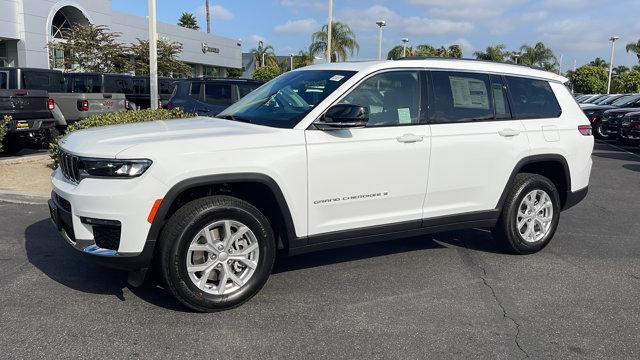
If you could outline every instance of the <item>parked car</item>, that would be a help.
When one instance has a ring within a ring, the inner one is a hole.
[[[636,145],[640,143],[640,112],[632,112],[625,115],[621,123],[620,134],[620,139],[625,143],[629,145]]]
[[[596,129],[596,132],[600,138],[607,139],[619,139],[622,120],[626,114],[640,111],[640,96],[634,96],[618,108],[605,110],[602,114],[600,123]]]
[[[215,116],[226,108],[262,85],[263,82],[245,79],[215,78],[196,78],[177,82],[174,94],[169,101],[167,106],[170,108],[178,107],[187,112],[195,113],[202,116]]]
[[[3,152],[11,154],[16,153],[26,147],[41,147],[47,142],[57,135],[54,130],[55,122],[51,112],[55,104],[54,100],[50,98],[47,92],[43,90],[20,90],[8,89],[9,85],[8,76],[6,72],[0,70],[0,121],[4,120],[5,116],[10,116],[12,120],[7,124],[8,132],[3,140]]]
[[[277,251],[293,254],[471,227],[493,229],[493,235],[515,254],[537,253],[550,242],[559,224],[560,212],[580,202],[587,195],[594,142],[588,121],[563,83],[568,79],[556,74],[526,67],[465,60],[434,59],[378,62],[338,63],[315,65],[287,72],[247,95],[214,118],[149,122],[75,132],[66,137],[60,148],[60,167],[52,174],[51,216],[66,242],[84,255],[106,265],[131,270],[130,282],[140,284],[153,260],[168,291],[186,306],[198,311],[217,311],[239,306],[258,292],[269,278]],[[182,91],[194,85],[201,93],[208,82],[201,80],[183,84]],[[248,83],[235,81],[214,84],[236,85]]]
[[[633,96],[622,97],[608,105],[587,105],[589,106],[580,105],[584,113],[590,121],[593,128],[594,134],[597,138],[604,139],[608,139],[614,134],[610,132],[610,129],[605,130],[602,125],[606,112],[620,109],[631,108],[633,109],[640,105],[640,95],[631,95]]]
[[[618,100],[621,99],[631,96],[632,95],[626,94],[614,94],[616,95],[611,95],[606,98],[601,99],[595,102],[596,105],[609,105]]]
[[[128,105],[124,91],[126,91],[130,85],[127,75],[96,73],[64,73],[67,94],[62,97],[60,107],[67,123],[71,123],[95,115],[113,112],[126,111]]]
[[[134,76],[132,79],[132,86],[131,91],[125,94],[129,102],[129,109],[133,110],[140,109],[146,109],[150,108],[150,78],[147,76]],[[172,95],[176,80],[168,77],[158,77],[158,84],[159,107],[164,107]]]

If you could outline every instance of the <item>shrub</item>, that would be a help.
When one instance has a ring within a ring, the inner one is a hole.
[[[281,69],[277,66],[266,66],[264,67],[260,67],[256,69],[252,77],[255,80],[265,81],[269,81],[278,76],[281,74]]]
[[[12,118],[11,116],[5,115],[1,121],[0,122],[0,152],[5,150],[3,149],[4,139],[8,131],[8,125]]]
[[[179,119],[193,117],[197,115],[184,112],[181,109],[177,108],[172,110],[160,109],[154,110],[148,109],[132,111],[108,113],[90,117],[72,124],[66,130],[67,135],[72,132],[89,128],[111,125],[129,124],[134,123],[161,120]],[[58,143],[61,137],[50,143],[50,156],[57,164]]]

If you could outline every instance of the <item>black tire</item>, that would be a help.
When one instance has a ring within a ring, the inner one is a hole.
[[[512,252],[516,254],[531,254],[539,251],[545,247],[553,237],[557,228],[559,222],[560,208],[560,200],[558,192],[554,184],[547,178],[537,174],[521,173],[516,176],[514,184],[507,197],[503,206],[501,215],[494,229],[492,230],[494,238],[500,241]],[[517,227],[517,219],[519,207],[524,197],[532,191],[537,189],[545,191],[551,200],[553,209],[552,222],[546,235],[537,241],[533,242],[527,242],[520,233]]]
[[[7,134],[3,140],[2,149],[5,155],[14,155],[18,153],[26,147],[25,141],[22,139],[12,134]]]
[[[276,245],[272,229],[267,219],[257,208],[242,200],[227,196],[211,196],[189,202],[177,211],[170,219],[162,231],[160,238],[160,267],[161,275],[166,287],[176,299],[186,306],[196,311],[203,312],[212,312],[230,309],[240,305],[250,299],[263,287],[271,273],[276,255]],[[189,245],[198,232],[210,224],[220,220],[231,220],[240,222],[249,228],[253,233],[258,243],[259,256],[254,273],[245,284],[232,293],[220,295],[208,293],[197,287],[188,276],[186,262]]]

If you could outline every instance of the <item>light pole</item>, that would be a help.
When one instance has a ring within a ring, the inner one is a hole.
[[[610,63],[608,78],[607,93],[608,94],[610,94],[612,77],[612,73],[614,60],[615,44],[615,42],[621,37],[617,36],[611,36],[609,40],[612,44],[611,48]]]
[[[382,44],[383,40],[382,29],[385,25],[386,27],[386,21],[382,20],[380,20],[376,22],[376,26],[377,24],[379,28],[379,37],[378,56],[378,60],[382,60]]]
[[[403,43],[403,57],[407,57],[406,56],[407,43],[409,42],[409,39],[407,38],[402,38],[401,40]]]
[[[332,51],[332,29],[333,7],[333,0],[329,0],[328,7],[328,17],[327,38],[326,59],[328,63],[332,61],[331,57]]]
[[[515,61],[516,66],[517,65],[520,57],[522,55],[518,54],[514,54],[513,57]]]
[[[265,63],[265,58],[264,43],[263,41],[259,41],[258,44],[258,50],[262,52],[261,59],[261,66],[259,67],[263,67],[265,66],[264,61]]]
[[[207,28],[207,33],[211,33],[211,24],[210,9],[210,5],[209,0],[206,0],[205,3],[206,20]]]
[[[150,86],[150,105],[151,109],[158,109],[158,99],[157,58],[157,42],[158,38],[157,34],[156,17],[156,0],[148,0],[148,12],[149,34],[149,64]]]
[[[293,68],[293,62],[294,54],[292,53],[289,54],[290,58],[290,69],[292,72]]]

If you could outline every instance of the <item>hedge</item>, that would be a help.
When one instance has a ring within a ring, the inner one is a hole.
[[[112,125],[128,124],[151,121],[162,120],[180,119],[185,118],[195,117],[196,114],[187,113],[178,108],[170,110],[162,109],[153,110],[149,109],[109,113],[93,116],[77,122],[67,127],[66,134],[77,131],[89,128]],[[62,137],[58,137],[56,140],[50,143],[50,156],[57,165],[58,143]]]
[[[12,117],[8,115],[5,115],[0,123],[0,152],[5,150],[3,149],[4,139],[8,131],[8,124],[12,121]]]

